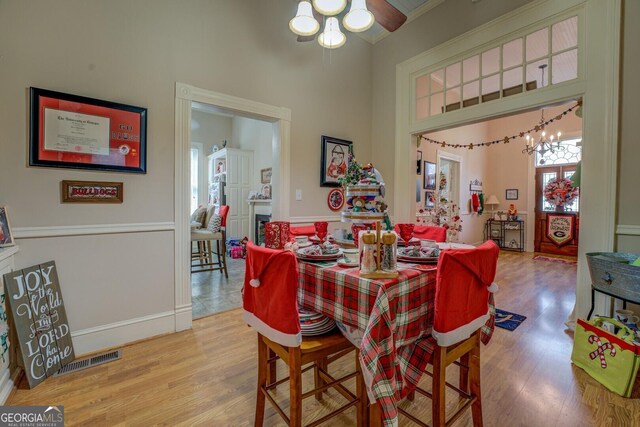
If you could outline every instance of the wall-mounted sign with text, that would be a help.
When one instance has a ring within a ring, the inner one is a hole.
[[[123,203],[123,182],[117,182],[81,181],[73,181],[61,180],[62,190],[62,203]]]
[[[21,357],[17,362],[24,370],[31,389],[72,361],[75,356],[66,314],[60,289],[56,267],[54,260],[49,262],[9,273],[3,275],[5,287],[6,299],[10,306],[13,322],[17,335]]]

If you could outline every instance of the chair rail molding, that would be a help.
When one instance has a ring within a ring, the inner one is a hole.
[[[26,239],[50,237],[62,237],[88,235],[121,234],[119,233],[138,233],[164,231],[173,231],[176,225],[172,222],[155,222],[151,223],[110,224],[62,226],[20,227],[13,228],[13,234],[16,239]]]
[[[616,228],[616,233],[617,235],[621,235],[640,236],[640,225],[630,225],[618,224]]]

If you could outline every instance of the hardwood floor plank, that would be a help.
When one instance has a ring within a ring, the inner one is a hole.
[[[194,321],[192,330],[168,335],[126,346],[121,360],[60,377],[50,378],[31,391],[24,384],[9,398],[8,405],[64,405],[67,426],[131,426],[154,425],[181,426],[253,426],[257,361],[255,331],[244,324],[240,310],[233,310]],[[569,361],[574,338],[565,331],[564,323],[575,302],[575,265],[532,260],[532,254],[501,253],[496,280],[501,288],[496,297],[497,307],[526,316],[526,320],[513,332],[497,328],[490,345],[481,347],[481,366],[484,426],[616,426],[640,426],[640,400],[623,398],[610,392]],[[339,406],[342,396],[328,391],[321,403],[312,398],[305,401],[303,415],[305,422],[319,418],[322,410]],[[431,405],[418,396],[415,401],[401,403],[413,413],[430,423]],[[333,420],[331,426],[355,426],[355,408]],[[282,419],[267,405],[264,426],[282,426]],[[331,366],[331,372],[344,372],[353,367],[352,357]],[[471,410],[453,425],[459,427],[471,425]],[[277,399],[284,402],[288,398],[287,384],[277,389]],[[454,393],[447,391],[447,409],[452,410],[457,404]],[[446,376],[451,383],[457,383],[457,369],[449,369]],[[314,380],[308,372],[303,379],[305,386]],[[400,417],[400,426],[413,425],[408,419]],[[280,364],[277,377],[281,378],[287,373]],[[422,382],[428,389],[431,380],[425,375]]]

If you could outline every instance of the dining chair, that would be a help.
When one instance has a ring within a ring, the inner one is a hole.
[[[194,242],[197,246],[197,251],[192,251],[191,260],[191,273],[219,270],[228,278],[226,254],[226,222],[230,206],[222,205],[218,207],[212,206],[208,208],[204,223],[207,228],[191,229],[191,237],[192,247],[193,249]],[[213,242],[215,242],[215,252],[213,249]]]
[[[358,350],[338,331],[318,336],[302,337],[297,302],[298,274],[296,257],[293,252],[260,247],[248,241],[247,245],[246,266],[243,293],[243,319],[258,332],[258,361],[257,390],[254,426],[263,426],[266,399],[270,402],[276,411],[289,426],[302,426],[302,400],[312,396],[322,401],[322,393],[333,387],[348,402],[308,425],[316,426],[352,407],[356,407],[357,426],[367,425],[366,400],[366,390],[358,361]],[[328,364],[355,350],[356,370],[337,379],[328,373]],[[273,396],[277,386],[289,381],[289,411],[288,416]],[[277,360],[283,361],[288,367],[288,377],[276,381],[273,368]],[[302,374],[312,368],[314,373],[314,388],[303,393]],[[342,383],[353,378],[356,382],[356,394],[345,387]]]
[[[434,240],[437,242],[445,242],[446,240],[447,230],[443,227],[438,226],[420,225],[415,224],[413,231],[413,237],[420,239],[425,239]],[[397,223],[394,228],[396,233],[400,233],[400,229]]]
[[[480,367],[480,347],[482,328],[490,317],[489,303],[490,293],[497,291],[497,285],[493,283],[497,266],[499,248],[493,241],[489,240],[475,249],[444,250],[440,256],[436,278],[435,304],[433,330],[429,338],[433,351],[430,362],[433,367],[432,373],[426,373],[432,377],[432,388],[431,393],[418,387],[417,392],[432,399],[432,426],[444,426],[452,424],[470,407],[472,411],[473,427],[483,426],[481,394]],[[445,385],[456,392],[466,401],[447,419],[445,412]],[[458,387],[446,382],[446,367],[455,363],[460,369]],[[404,408],[399,408],[400,412],[422,427],[428,425],[409,413]]]

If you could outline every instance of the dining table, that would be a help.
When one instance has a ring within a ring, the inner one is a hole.
[[[372,279],[360,277],[359,266],[343,267],[334,262],[314,262],[298,259],[299,280],[298,301],[300,307],[320,313],[338,322],[348,329],[357,332],[358,340],[352,340],[360,351],[360,362],[369,400],[373,405],[371,413],[380,419],[370,419],[371,425],[398,426],[398,403],[415,389],[425,371],[436,344],[431,334],[434,312],[437,264],[422,264],[398,262],[398,277],[391,279]],[[490,300],[491,319],[482,327],[481,340],[486,344],[493,333],[495,309],[491,295]],[[462,248],[457,244],[445,244],[450,248]]]

